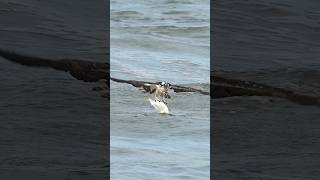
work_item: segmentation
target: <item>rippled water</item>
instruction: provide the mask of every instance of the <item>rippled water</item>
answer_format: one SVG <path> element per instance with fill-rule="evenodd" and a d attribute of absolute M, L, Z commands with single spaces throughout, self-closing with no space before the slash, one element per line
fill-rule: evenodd
<path fill-rule="evenodd" d="M 213 48 L 214 48 L 212 68 L 215 74 L 235 78 L 255 81 L 281 87 L 292 89 L 296 91 L 319 95 L 320 89 L 320 81 L 318 81 L 320 73 L 320 38 L 319 34 L 320 24 L 319 2 L 311 0 L 303 1 L 296 0 L 292 1 L 285 0 L 279 1 L 274 0 L 266 1 L 261 0 L 244 2 L 240 2 L 232 0 L 226 1 L 218 1 L 213 4 L 215 16 L 213 18 L 214 25 L 213 27 L 214 35 Z"/>
<path fill-rule="evenodd" d="M 0 92 L 0 134 L 2 138 L 0 148 L 0 173 L 1 179 L 73 179 L 90 178 L 97 179 L 106 177 L 107 140 L 106 127 L 107 110 L 106 100 L 90 90 L 95 84 L 76 80 L 67 73 L 55 71 L 51 69 L 43 69 L 27 67 L 12 63 L 0 58 L 0 79 L 1 83 Z M 31 55 L 55 59 L 68 57 L 93 61 L 106 62 L 106 30 L 105 7 L 101 7 L 104 1 L 94 3 L 73 1 L 65 1 L 9 0 L 0 0 L 0 48 Z"/>
<path fill-rule="evenodd" d="M 302 1 L 298 0 L 250 0 L 246 1 L 228 0 L 213 1 L 213 9 L 214 13 L 213 20 L 213 59 L 212 68 L 215 74 L 235 78 L 254 81 L 285 88 L 315 96 L 320 96 L 320 33 L 320 24 L 319 1 L 311 0 Z M 214 167 L 213 178 L 218 179 L 234 180 L 243 179 L 317 179 L 319 175 L 319 159 L 315 156 L 319 151 L 320 133 L 319 128 L 319 107 L 299 105 L 280 99 L 265 97 L 234 97 L 212 100 L 212 117 L 214 124 L 212 131 L 214 138 L 215 146 L 213 166 Z"/>
<path fill-rule="evenodd" d="M 280 72 L 287 71 L 312 71 L 320 69 L 318 57 L 320 56 L 320 38 L 319 34 L 320 24 L 319 19 L 320 15 L 318 10 L 320 6 L 319 2 L 311 0 L 305 1 L 295 0 L 291 1 L 285 0 L 279 1 L 275 0 L 265 1 L 262 0 L 242 2 L 230 0 L 215 2 L 213 6 L 216 7 L 213 12 L 216 14 L 213 18 L 214 24 L 214 41 L 213 46 L 215 50 L 212 68 L 217 71 L 226 71 L 247 72 L 251 73 L 254 71 L 267 72 L 276 71 Z"/>
<path fill-rule="evenodd" d="M 172 100 L 168 101 L 172 115 L 159 115 L 144 98 L 144 94 L 130 85 L 113 83 L 112 81 L 111 86 L 111 172 L 111 179 L 209 179 L 209 124 L 209 97 L 196 94 L 172 94 Z M 126 79 L 136 79 L 156 81 L 167 81 L 178 84 L 186 84 L 190 86 L 200 86 L 208 89 L 210 67 L 209 52 L 210 30 L 209 25 L 210 13 L 208 0 L 195 1 L 181 0 L 176 1 L 170 0 L 147 0 L 143 1 L 135 0 L 111 1 L 111 76 Z"/>
<path fill-rule="evenodd" d="M 111 72 L 113 76 L 124 78 L 135 78 L 155 80 L 166 80 L 179 83 L 188 83 L 192 82 L 199 83 L 205 83 L 209 82 L 209 76 L 210 64 L 209 55 L 210 41 L 209 22 L 210 16 L 209 11 L 209 1 L 202 0 L 195 3 L 192 1 L 177 1 L 165 0 L 157 1 L 153 0 L 139 1 L 124 0 L 126 1 L 111 1 Z"/>

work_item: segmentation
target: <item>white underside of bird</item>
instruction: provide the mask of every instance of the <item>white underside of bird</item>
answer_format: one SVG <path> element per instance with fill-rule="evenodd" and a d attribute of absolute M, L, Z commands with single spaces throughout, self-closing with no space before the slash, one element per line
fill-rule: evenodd
<path fill-rule="evenodd" d="M 150 103 L 159 113 L 164 114 L 169 114 L 169 108 L 168 108 L 166 99 L 170 98 L 170 96 L 168 93 L 168 92 L 170 88 L 170 84 L 165 82 L 161 82 L 160 84 L 144 84 L 141 88 L 144 92 L 149 93 L 154 95 L 154 97 L 152 99 L 150 96 L 147 98 Z"/>

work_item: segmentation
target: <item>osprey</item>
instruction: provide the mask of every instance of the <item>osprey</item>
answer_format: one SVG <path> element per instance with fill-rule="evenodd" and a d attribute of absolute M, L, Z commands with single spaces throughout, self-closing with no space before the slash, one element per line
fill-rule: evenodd
<path fill-rule="evenodd" d="M 49 67 L 56 70 L 68 72 L 71 75 L 77 79 L 87 82 L 100 82 L 104 83 L 104 87 L 95 87 L 94 90 L 99 91 L 109 91 L 109 79 L 115 82 L 122 83 L 126 83 L 138 88 L 142 88 L 143 90 L 152 94 L 155 93 L 155 103 L 158 98 L 161 103 L 165 104 L 164 101 L 171 96 L 167 93 L 171 88 L 175 93 L 184 92 L 193 92 L 205 95 L 210 95 L 212 99 L 238 96 L 263 96 L 283 98 L 295 103 L 303 105 L 313 105 L 320 106 L 320 98 L 318 97 L 298 93 L 294 91 L 282 88 L 279 88 L 250 81 L 235 79 L 225 78 L 217 76 L 211 76 L 211 80 L 210 89 L 212 93 L 201 89 L 177 85 L 172 85 L 165 82 L 156 83 L 143 81 L 129 80 L 118 79 L 110 76 L 109 71 L 109 63 L 96 62 L 72 59 L 64 59 L 52 60 L 52 59 L 36 57 L 19 54 L 6 50 L 0 49 L 0 56 L 10 61 L 24 65 L 38 67 Z M 107 92 L 102 95 L 108 99 L 108 94 Z"/>
<path fill-rule="evenodd" d="M 154 99 L 153 99 L 149 97 L 148 99 L 151 105 L 160 113 L 169 114 L 169 108 L 168 108 L 166 99 L 171 97 L 168 92 L 171 87 L 171 84 L 166 82 L 159 82 L 161 83 L 153 84 L 147 84 L 149 83 L 143 84 L 142 89 L 146 92 L 151 93 L 149 94 L 154 94 Z"/>
<path fill-rule="evenodd" d="M 157 84 L 147 84 L 149 83 L 143 84 L 143 86 L 142 87 L 145 92 L 149 92 L 150 94 L 154 94 L 154 99 L 160 101 L 162 101 L 166 103 L 165 99 L 167 98 L 171 98 L 170 94 L 169 96 L 169 91 L 171 87 L 171 84 L 166 82 L 161 82 Z"/>

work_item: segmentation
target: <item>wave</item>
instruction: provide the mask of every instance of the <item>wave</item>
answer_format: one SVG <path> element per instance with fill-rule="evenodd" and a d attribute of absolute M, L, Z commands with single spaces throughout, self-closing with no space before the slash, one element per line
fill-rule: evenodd
<path fill-rule="evenodd" d="M 308 65 L 319 64 L 318 60 L 320 43 L 319 33 L 320 25 L 318 21 L 320 14 L 316 9 L 320 7 L 320 3 L 312 2 L 304 3 L 297 1 L 264 1 L 260 0 L 256 1 L 232 1 L 215 1 L 213 5 L 215 16 L 213 17 L 214 25 L 214 50 L 215 48 L 214 59 L 215 68 L 229 70 L 243 70 L 254 71 L 261 68 L 283 68 L 293 66 L 301 67 L 301 61 Z"/>

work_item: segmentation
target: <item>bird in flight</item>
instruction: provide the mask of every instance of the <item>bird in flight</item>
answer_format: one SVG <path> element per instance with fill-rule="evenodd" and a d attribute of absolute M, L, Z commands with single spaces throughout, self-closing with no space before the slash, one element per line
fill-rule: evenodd
<path fill-rule="evenodd" d="M 211 76 L 210 89 L 211 93 L 205 90 L 196 88 L 172 84 L 165 82 L 152 82 L 132 80 L 127 80 L 111 77 L 109 71 L 109 63 L 96 62 L 73 59 L 60 59 L 54 60 L 54 59 L 30 56 L 21 54 L 11 51 L 0 49 L 0 56 L 10 61 L 27 66 L 52 68 L 56 70 L 68 72 L 71 75 L 77 79 L 87 82 L 101 82 L 105 85 L 102 87 L 96 87 L 92 90 L 101 91 L 109 91 L 109 80 L 119 83 L 126 83 L 141 89 L 146 92 L 154 94 L 154 102 L 166 103 L 166 99 L 170 98 L 169 91 L 170 89 L 177 93 L 184 92 L 189 92 L 198 93 L 204 95 L 210 95 L 211 99 L 239 96 L 266 96 L 270 97 L 283 98 L 295 103 L 303 105 L 313 105 L 320 106 L 320 98 L 313 96 L 298 93 L 294 91 L 286 89 L 271 86 L 250 81 L 226 78 L 218 76 Z M 108 98 L 108 92 L 101 96 Z"/>
<path fill-rule="evenodd" d="M 142 89 L 146 92 L 151 93 L 149 94 L 154 94 L 154 98 L 153 99 L 149 97 L 148 99 L 150 103 L 158 112 L 163 113 L 169 114 L 169 108 L 168 108 L 166 99 L 171 98 L 170 94 L 169 96 L 169 91 L 171 88 L 171 84 L 167 82 L 160 82 L 156 84 L 143 84 Z"/>

